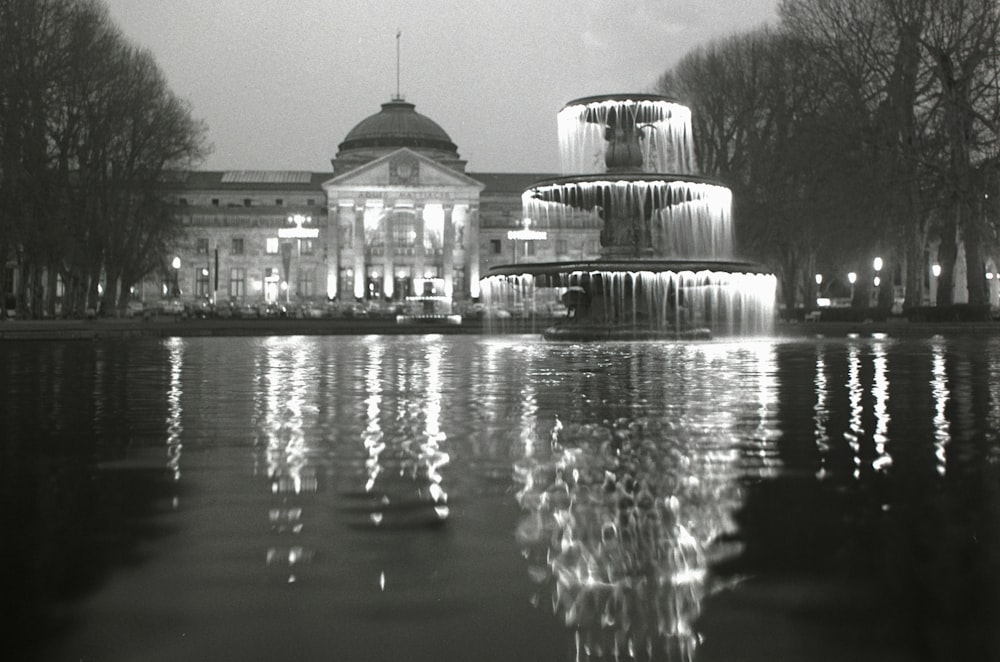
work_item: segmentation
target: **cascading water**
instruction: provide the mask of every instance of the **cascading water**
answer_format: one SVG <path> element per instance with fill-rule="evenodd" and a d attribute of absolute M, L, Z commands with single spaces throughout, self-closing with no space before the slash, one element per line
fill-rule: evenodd
<path fill-rule="evenodd" d="M 563 339 L 627 339 L 705 337 L 716 335 L 764 335 L 771 331 L 776 278 L 758 266 L 734 258 L 730 189 L 695 173 L 689 109 L 671 100 L 657 95 L 605 95 L 572 101 L 559 114 L 559 134 L 563 173 L 577 173 L 537 183 L 522 194 L 524 218 L 531 218 L 535 228 L 568 228 L 601 225 L 599 260 L 524 263 L 493 267 L 481 285 L 484 299 L 489 308 L 518 308 L 552 298 L 557 291 L 569 311 L 566 318 L 545 331 L 545 337 Z"/>

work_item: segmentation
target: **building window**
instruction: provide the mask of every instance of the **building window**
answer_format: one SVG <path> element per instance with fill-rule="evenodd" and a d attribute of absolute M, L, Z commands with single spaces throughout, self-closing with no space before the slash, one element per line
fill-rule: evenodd
<path fill-rule="evenodd" d="M 211 201 L 212 206 L 217 207 L 218 207 L 220 203 L 218 198 L 213 198 Z"/>
<path fill-rule="evenodd" d="M 203 298 L 210 296 L 209 285 L 209 269 L 206 267 L 201 267 L 196 270 L 195 278 L 196 292 L 196 296 Z"/>
<path fill-rule="evenodd" d="M 266 240 L 266 254 L 277 254 L 279 251 L 279 237 L 268 237 Z"/>
<path fill-rule="evenodd" d="M 207 254 L 209 250 L 209 242 L 208 238 L 196 238 L 196 252 L 199 254 Z"/>
<path fill-rule="evenodd" d="M 252 203 L 252 199 L 250 198 L 244 198 L 243 203 L 244 207 L 251 207 Z"/>
<path fill-rule="evenodd" d="M 246 268 L 232 268 L 230 274 L 229 287 L 230 297 L 242 297 L 246 296 Z"/>
<path fill-rule="evenodd" d="M 567 241 L 564 239 L 558 239 L 556 242 L 556 250 L 557 254 L 561 255 L 565 255 L 568 251 Z"/>
<path fill-rule="evenodd" d="M 232 238 L 232 248 L 231 253 L 234 255 L 244 255 L 244 238 Z"/>
<path fill-rule="evenodd" d="M 279 206 L 283 206 L 283 199 L 281 198 L 276 198 L 275 201 L 275 205 L 281 207 Z"/>
<path fill-rule="evenodd" d="M 415 219 L 413 215 L 409 214 L 397 214 L 392 225 L 392 233 L 394 242 L 397 248 L 412 248 L 416 243 Z"/>
<path fill-rule="evenodd" d="M 490 249 L 492 254 L 497 255 L 502 254 L 502 241 L 498 239 L 490 239 Z"/>
<path fill-rule="evenodd" d="M 307 205 L 310 206 L 314 206 L 315 202 L 315 199 L 311 198 L 307 199 Z"/>
<path fill-rule="evenodd" d="M 300 250 L 300 255 L 313 255 L 315 250 L 314 245 L 314 240 L 310 239 L 302 239 L 299 244 Z"/>
<path fill-rule="evenodd" d="M 302 297 L 311 297 L 315 295 L 315 270 L 312 268 L 303 268 L 298 271 L 297 294 Z"/>
<path fill-rule="evenodd" d="M 180 198 L 179 199 L 179 205 L 182 206 L 187 206 L 188 202 L 187 198 L 182 197 Z"/>
<path fill-rule="evenodd" d="M 536 256 L 536 241 L 524 241 L 525 246 L 524 253 L 527 256 Z"/>

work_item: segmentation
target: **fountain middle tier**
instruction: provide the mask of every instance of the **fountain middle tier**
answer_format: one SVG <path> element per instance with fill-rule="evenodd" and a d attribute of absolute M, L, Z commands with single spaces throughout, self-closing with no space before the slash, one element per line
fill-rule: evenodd
<path fill-rule="evenodd" d="M 690 175 L 634 173 L 611 173 L 541 180 L 523 193 L 522 204 L 525 216 L 532 219 L 536 227 L 566 227 L 578 214 L 595 215 L 603 225 L 601 233 L 601 255 L 606 258 L 671 258 L 728 260 L 734 255 L 731 210 L 732 196 L 728 188 L 708 178 Z"/>

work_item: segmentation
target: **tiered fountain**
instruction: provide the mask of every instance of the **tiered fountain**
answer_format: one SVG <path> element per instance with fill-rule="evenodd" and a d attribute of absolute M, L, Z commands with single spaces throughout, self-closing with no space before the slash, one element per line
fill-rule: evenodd
<path fill-rule="evenodd" d="M 695 173 L 689 108 L 658 95 L 628 94 L 588 97 L 569 102 L 558 115 L 563 173 L 578 173 L 539 182 L 523 193 L 523 213 L 539 228 L 576 227 L 602 221 L 600 258 L 591 260 L 525 263 L 492 267 L 481 288 L 487 306 L 503 308 L 546 298 L 541 292 L 556 287 L 569 312 L 565 318 L 543 332 L 546 338 L 573 340 L 678 338 L 766 334 L 771 330 L 776 283 L 774 276 L 755 264 L 734 259 L 730 189 Z"/>

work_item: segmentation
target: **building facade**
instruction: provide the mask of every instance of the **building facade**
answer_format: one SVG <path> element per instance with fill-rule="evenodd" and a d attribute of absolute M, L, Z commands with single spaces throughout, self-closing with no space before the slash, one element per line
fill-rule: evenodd
<path fill-rule="evenodd" d="M 453 141 L 437 123 L 416 111 L 413 104 L 395 98 L 352 129 L 340 144 L 330 172 L 280 171 L 193 171 L 181 174 L 170 194 L 186 231 L 166 272 L 137 288 L 136 296 L 148 303 L 158 298 L 241 302 L 368 301 L 436 297 L 446 304 L 478 299 L 480 278 L 494 264 L 598 257 L 600 221 L 563 229 L 536 225 L 531 242 L 515 238 L 526 225 L 522 215 L 522 192 L 537 180 L 552 176 L 544 173 L 468 173 Z"/>

